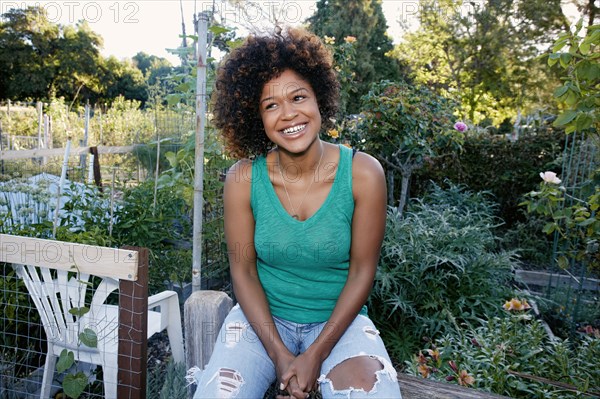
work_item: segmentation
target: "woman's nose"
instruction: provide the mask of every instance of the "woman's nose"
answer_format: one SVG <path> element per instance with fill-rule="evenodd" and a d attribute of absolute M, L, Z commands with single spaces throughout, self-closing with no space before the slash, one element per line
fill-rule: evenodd
<path fill-rule="evenodd" d="M 292 104 L 287 101 L 285 101 L 282 106 L 282 109 L 283 119 L 287 120 L 295 118 L 298 114 L 293 104 Z"/>

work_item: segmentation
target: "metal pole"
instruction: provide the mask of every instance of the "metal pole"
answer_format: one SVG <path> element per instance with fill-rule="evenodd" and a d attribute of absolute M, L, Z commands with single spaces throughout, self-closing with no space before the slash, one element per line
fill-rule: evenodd
<path fill-rule="evenodd" d="M 207 11 L 200 13 L 197 20 L 198 46 L 196 98 L 196 129 L 195 152 L 194 193 L 193 230 L 193 249 L 192 272 L 192 292 L 199 291 L 201 287 L 202 234 L 203 204 L 203 184 L 204 162 L 204 135 L 206 112 L 206 70 L 207 42 L 208 22 L 211 14 Z"/>

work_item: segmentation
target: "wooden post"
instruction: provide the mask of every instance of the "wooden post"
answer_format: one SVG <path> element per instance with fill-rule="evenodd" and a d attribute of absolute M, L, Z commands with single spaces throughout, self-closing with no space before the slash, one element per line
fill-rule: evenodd
<path fill-rule="evenodd" d="M 44 148 L 42 139 L 43 121 L 43 103 L 39 101 L 38 101 L 36 105 L 38 116 L 38 127 L 37 131 L 38 135 L 38 139 L 37 148 L 40 149 Z"/>
<path fill-rule="evenodd" d="M 98 148 L 94 146 L 95 147 L 90 147 L 90 153 L 92 154 L 94 158 L 93 169 L 94 181 L 95 185 L 99 188 L 100 192 L 102 192 L 102 182 L 101 177 L 100 162 Z"/>
<path fill-rule="evenodd" d="M 196 291 L 191 294 L 184 304 L 184 321 L 186 341 L 186 361 L 188 368 L 195 366 L 204 368 L 211 356 L 218 333 L 223 322 L 233 305 L 233 301 L 224 292 L 216 291 Z"/>
<path fill-rule="evenodd" d="M 50 123 L 49 116 L 46 114 L 43 115 L 44 119 L 44 123 L 43 144 L 43 148 L 47 149 L 52 147 L 48 143 L 49 141 L 50 132 L 49 134 L 50 127 Z M 47 164 L 47 157 L 43 157 L 42 160 L 42 164 L 45 165 Z"/>
<path fill-rule="evenodd" d="M 206 114 L 206 62 L 207 50 L 208 22 L 211 16 L 207 10 L 199 14 L 197 27 L 198 41 L 198 47 L 196 93 L 196 126 L 195 149 L 194 192 L 193 221 L 193 233 L 192 244 L 193 248 L 192 261 L 192 291 L 199 291 L 201 287 L 202 240 L 203 196 L 204 150 L 204 133 Z"/>
<path fill-rule="evenodd" d="M 90 108 L 89 102 L 85 105 L 84 118 L 84 135 L 83 140 L 80 141 L 80 147 L 87 147 L 88 144 L 89 130 Z M 80 155 L 80 167 L 82 171 L 85 171 L 86 165 L 86 153 Z"/>
<path fill-rule="evenodd" d="M 467 388 L 459 386 L 455 384 L 450 384 L 439 382 L 399 373 L 398 378 L 403 399 L 511 399 L 507 397 Z"/>
<path fill-rule="evenodd" d="M 119 280 L 119 310 L 118 379 L 117 398 L 146 399 L 147 373 L 147 340 L 148 318 L 148 279 L 149 253 L 146 248 L 126 247 L 122 249 L 134 250 L 138 251 L 138 281 Z"/>

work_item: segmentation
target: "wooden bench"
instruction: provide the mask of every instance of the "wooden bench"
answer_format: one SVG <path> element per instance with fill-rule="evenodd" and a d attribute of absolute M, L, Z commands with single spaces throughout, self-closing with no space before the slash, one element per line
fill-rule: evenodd
<path fill-rule="evenodd" d="M 194 366 L 203 367 L 208 361 L 212 352 L 217 335 L 224 320 L 233 305 L 233 301 L 225 293 L 216 291 L 200 291 L 193 293 L 186 301 L 184 307 L 184 322 L 186 341 L 186 359 L 188 368 Z M 500 399 L 506 397 L 475 390 L 452 384 L 447 384 L 399 373 L 398 378 L 403 399 Z"/>

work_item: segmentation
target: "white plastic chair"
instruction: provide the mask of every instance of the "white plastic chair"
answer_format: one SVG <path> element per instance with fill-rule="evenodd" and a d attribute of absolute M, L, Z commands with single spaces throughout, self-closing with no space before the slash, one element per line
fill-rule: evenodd
<path fill-rule="evenodd" d="M 76 278 L 73 272 L 26 265 L 14 265 L 17 275 L 22 278 L 39 312 L 47 337 L 48 347 L 40 398 L 45 399 L 49 397 L 57 359 L 64 348 L 73 351 L 76 361 L 100 365 L 103 370 L 105 397 L 109 399 L 116 399 L 118 382 L 118 343 L 119 311 L 118 306 L 105 303 L 109 295 L 118 288 L 119 284 L 115 279 L 104 277 L 95 291 L 89 305 L 85 304 L 89 286 L 89 274 L 79 274 Z M 168 335 L 174 362 L 184 362 L 183 340 L 179 305 L 177 293 L 173 291 L 165 291 L 148 298 L 148 337 L 166 328 Z M 79 333 L 88 327 L 96 333 L 99 343 L 96 348 L 91 348 L 79 343 Z M 69 310 L 89 306 L 89 312 L 80 317 L 72 315 Z M 151 310 L 160 307 L 160 311 Z"/>

